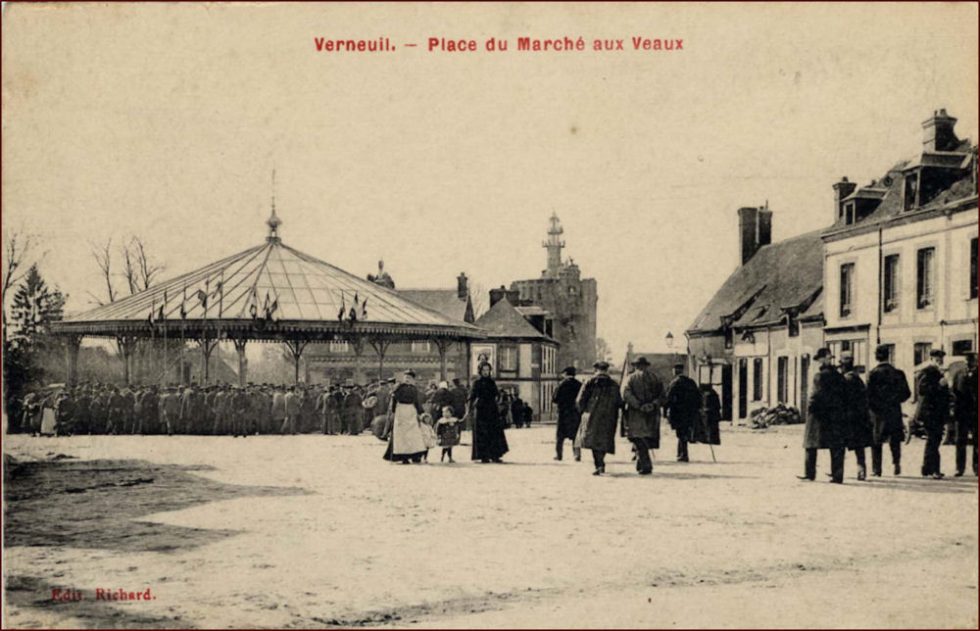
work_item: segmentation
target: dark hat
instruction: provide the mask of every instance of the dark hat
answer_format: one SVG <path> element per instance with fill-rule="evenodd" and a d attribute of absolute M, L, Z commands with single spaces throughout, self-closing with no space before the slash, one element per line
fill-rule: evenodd
<path fill-rule="evenodd" d="M 637 366 L 649 366 L 651 365 L 645 356 L 637 356 L 631 363 L 632 365 Z"/>
<path fill-rule="evenodd" d="M 406 369 L 403 374 L 410 377 L 414 378 L 416 377 L 416 373 L 412 370 L 410 369 Z"/>
<path fill-rule="evenodd" d="M 830 350 L 830 349 L 826 347 L 821 347 L 816 353 L 814 357 L 815 360 L 820 360 L 829 357 L 833 358 L 833 355 Z"/>
<path fill-rule="evenodd" d="M 686 365 L 682 362 L 678 362 L 673 364 L 673 368 L 676 369 L 684 369 Z"/>
<path fill-rule="evenodd" d="M 930 357 L 938 357 L 940 358 L 945 357 L 946 353 L 941 349 L 935 349 L 930 351 Z"/>
<path fill-rule="evenodd" d="M 891 348 L 889 345 L 881 344 L 876 347 L 875 352 L 875 356 L 876 360 L 882 361 L 887 360 L 890 356 L 891 352 Z"/>
<path fill-rule="evenodd" d="M 608 370 L 610 366 L 609 362 L 603 361 L 598 361 L 593 364 L 594 368 L 598 370 Z"/>
<path fill-rule="evenodd" d="M 577 374 L 577 369 L 573 366 L 568 366 L 562 370 L 562 374 L 566 374 L 573 377 Z"/>

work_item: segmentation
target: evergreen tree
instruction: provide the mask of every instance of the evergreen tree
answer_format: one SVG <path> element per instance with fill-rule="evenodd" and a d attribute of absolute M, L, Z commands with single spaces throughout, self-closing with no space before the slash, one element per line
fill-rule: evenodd
<path fill-rule="evenodd" d="M 33 265 L 14 295 L 11 310 L 15 337 L 32 346 L 46 344 L 51 323 L 62 319 L 65 299 L 62 293 L 56 289 L 50 289 L 39 273 L 37 266 Z"/>

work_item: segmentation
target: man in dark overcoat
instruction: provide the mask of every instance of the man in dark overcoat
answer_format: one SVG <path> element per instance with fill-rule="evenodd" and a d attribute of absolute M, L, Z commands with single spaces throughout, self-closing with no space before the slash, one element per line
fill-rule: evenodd
<path fill-rule="evenodd" d="M 926 433 L 926 442 L 921 475 L 935 479 L 942 479 L 944 475 L 941 470 L 940 448 L 946 423 L 949 417 L 950 391 L 941 367 L 946 353 L 940 349 L 931 350 L 929 364 L 920 371 L 916 379 L 916 391 L 919 399 L 916 411 L 916 421 L 922 424 Z"/>
<path fill-rule="evenodd" d="M 719 425 L 721 418 L 721 403 L 720 398 L 711 384 L 704 383 L 700 385 L 702 401 L 701 419 L 694 429 L 692 442 L 713 445 L 721 445 Z"/>
<path fill-rule="evenodd" d="M 813 358 L 821 364 L 814 377 L 808 404 L 808 413 L 804 430 L 805 472 L 801 479 L 813 481 L 816 477 L 817 453 L 819 449 L 829 449 L 831 458 L 831 483 L 843 483 L 844 471 L 844 458 L 847 439 L 846 422 L 843 403 L 845 395 L 845 382 L 843 376 L 835 368 L 832 354 L 828 348 L 820 348 Z"/>
<path fill-rule="evenodd" d="M 573 441 L 573 454 L 577 462 L 581 457 L 580 449 L 574 446 L 574 442 L 581 422 L 580 410 L 576 403 L 582 386 L 581 382 L 576 377 L 576 367 L 568 366 L 562 372 L 562 380 L 553 393 L 552 402 L 557 406 L 558 414 L 556 433 L 556 453 L 555 460 L 561 461 L 563 457 L 563 447 L 565 439 Z"/>
<path fill-rule="evenodd" d="M 866 387 L 855 366 L 853 355 L 850 351 L 842 353 L 840 369 L 844 377 L 845 385 L 845 392 L 844 411 L 848 430 L 847 447 L 855 453 L 858 470 L 857 475 L 858 480 L 867 480 L 866 455 L 865 449 L 873 445 L 873 432 L 869 413 Z"/>
<path fill-rule="evenodd" d="M 650 369 L 650 363 L 645 357 L 639 356 L 632 363 L 634 371 L 626 377 L 622 386 L 622 397 L 625 407 L 623 422 L 626 427 L 626 435 L 634 445 L 637 457 L 636 467 L 639 474 L 647 475 L 652 473 L 652 462 L 649 451 L 659 448 L 660 424 L 660 410 L 664 395 L 663 385 L 659 379 Z"/>
<path fill-rule="evenodd" d="M 579 391 L 576 403 L 577 409 L 581 415 L 588 414 L 582 440 L 582 447 L 592 450 L 595 469 L 593 476 L 605 473 L 605 453 L 615 453 L 615 437 L 617 424 L 622 403 L 619 387 L 608 374 L 609 364 L 604 361 L 599 361 L 594 364 L 596 373 Z"/>
<path fill-rule="evenodd" d="M 967 368 L 956 375 L 953 382 L 956 457 L 956 477 L 962 476 L 966 470 L 967 448 L 972 445 L 972 467 L 975 477 L 978 472 L 978 450 L 977 439 L 978 417 L 978 381 L 977 356 L 975 352 L 970 351 L 965 354 Z"/>
<path fill-rule="evenodd" d="M 892 366 L 889 361 L 890 353 L 888 346 L 881 345 L 875 350 L 876 367 L 869 373 L 867 387 L 868 406 L 872 422 L 873 438 L 871 450 L 872 454 L 872 475 L 878 477 L 882 475 L 882 448 L 885 443 L 889 444 L 894 468 L 894 475 L 898 476 L 901 472 L 901 452 L 905 434 L 901 405 L 911 397 L 911 393 L 906 376 L 903 371 Z"/>
<path fill-rule="evenodd" d="M 698 423 L 701 412 L 702 400 L 700 391 L 696 383 L 684 374 L 684 363 L 676 363 L 673 368 L 674 377 L 668 386 L 666 396 L 666 402 L 664 407 L 670 425 L 675 431 L 677 438 L 677 462 L 689 462 L 688 443 L 692 439 L 694 427 Z"/>

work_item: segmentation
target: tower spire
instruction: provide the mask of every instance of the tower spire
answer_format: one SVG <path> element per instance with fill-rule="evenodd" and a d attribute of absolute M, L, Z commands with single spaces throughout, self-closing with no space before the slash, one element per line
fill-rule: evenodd
<path fill-rule="evenodd" d="M 271 214 L 266 223 L 269 228 L 269 233 L 266 240 L 270 243 L 277 243 L 281 241 L 278 235 L 278 229 L 282 222 L 278 217 L 276 211 L 275 168 L 272 169 L 272 174 Z"/>
<path fill-rule="evenodd" d="M 565 242 L 561 238 L 563 231 L 560 221 L 556 213 L 554 211 L 550 219 L 550 226 L 548 232 L 548 239 L 542 243 L 542 247 L 546 248 L 548 252 L 548 265 L 545 273 L 547 277 L 553 278 L 558 277 L 561 267 L 561 251 L 565 246 Z"/>

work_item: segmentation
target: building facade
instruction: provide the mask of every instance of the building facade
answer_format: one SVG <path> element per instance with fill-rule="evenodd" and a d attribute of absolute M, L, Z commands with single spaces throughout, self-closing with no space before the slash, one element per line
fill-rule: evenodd
<path fill-rule="evenodd" d="M 753 410 L 782 404 L 799 408 L 804 416 L 813 367 L 810 359 L 823 343 L 823 251 L 820 231 L 808 233 L 773 244 L 771 240 L 772 212 L 765 206 L 739 209 L 740 265 L 719 289 L 686 332 L 689 375 L 700 384 L 711 384 L 719 395 L 722 405 L 722 418 L 737 424 L 746 424 Z"/>
<path fill-rule="evenodd" d="M 597 331 L 597 284 L 595 278 L 582 278 L 581 270 L 572 260 L 562 261 L 562 251 L 566 245 L 562 237 L 564 231 L 557 215 L 551 215 L 548 239 L 541 244 L 547 251 L 547 268 L 543 270 L 540 278 L 512 282 L 509 289 L 518 293 L 517 306 L 526 307 L 535 306 L 551 314 L 553 321 L 553 330 L 550 334 L 560 343 L 558 363 L 564 366 L 574 366 L 581 369 L 590 369 L 595 360 Z"/>
<path fill-rule="evenodd" d="M 471 345 L 471 373 L 476 376 L 478 365 L 485 360 L 493 367 L 495 381 L 500 389 L 510 391 L 529 404 L 539 421 L 549 421 L 555 419 L 555 409 L 552 403 L 552 396 L 559 380 L 559 343 L 546 333 L 551 324 L 549 315 L 536 313 L 532 316 L 524 316 L 515 305 L 516 293 L 503 290 L 492 290 L 489 310 L 478 318 L 475 323 L 488 337 L 484 340 L 475 341 Z"/>
<path fill-rule="evenodd" d="M 827 345 L 838 355 L 846 349 L 854 353 L 857 365 L 872 366 L 875 345 L 884 344 L 890 348 L 893 363 L 911 376 L 935 348 L 947 352 L 947 364 L 965 352 L 977 349 L 978 304 L 977 253 L 978 224 L 976 144 L 955 137 L 955 119 L 940 109 L 923 123 L 923 146 L 921 154 L 893 165 L 880 179 L 860 187 L 844 178 L 834 186 L 833 226 L 824 233 L 827 306 L 825 336 Z"/>

